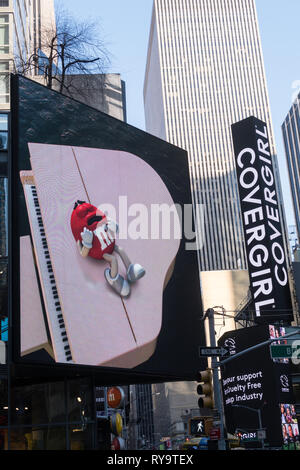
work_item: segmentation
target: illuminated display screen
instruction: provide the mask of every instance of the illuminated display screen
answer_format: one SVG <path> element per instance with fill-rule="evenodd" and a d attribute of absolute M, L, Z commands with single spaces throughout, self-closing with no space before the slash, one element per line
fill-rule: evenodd
<path fill-rule="evenodd" d="M 131 126 L 22 77 L 12 76 L 12 121 L 13 139 L 12 178 L 15 188 L 12 195 L 13 243 L 13 274 L 12 311 L 15 327 L 13 333 L 15 362 L 22 362 L 132 370 L 142 375 L 152 373 L 164 378 L 194 379 L 200 366 L 197 350 L 199 341 L 204 343 L 204 329 L 199 331 L 199 322 L 202 312 L 188 163 L 186 152 Z M 187 304 L 190 308 L 182 318 Z"/>

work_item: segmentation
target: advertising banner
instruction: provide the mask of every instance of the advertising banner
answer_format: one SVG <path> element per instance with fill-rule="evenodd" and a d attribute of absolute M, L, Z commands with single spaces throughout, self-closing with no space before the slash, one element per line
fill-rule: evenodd
<path fill-rule="evenodd" d="M 282 403 L 280 406 L 281 420 L 282 426 L 283 448 L 286 449 L 296 450 L 300 450 L 299 426 L 295 408 L 295 404 L 286 404 Z"/>
<path fill-rule="evenodd" d="M 243 223 L 251 291 L 254 301 L 256 320 L 269 322 L 282 320 L 287 323 L 293 320 L 292 306 L 288 275 L 283 229 L 273 165 L 273 159 L 266 124 L 254 117 L 250 117 L 233 125 L 232 130 L 233 140 L 236 162 L 236 167 L 242 217 Z"/>
<path fill-rule="evenodd" d="M 11 211 L 14 229 L 12 236 L 13 287 L 12 298 L 15 324 L 21 327 L 13 330 L 15 360 L 35 363 L 79 365 L 134 370 L 134 384 L 140 375 L 154 374 L 162 378 L 194 378 L 199 366 L 196 346 L 205 340 L 199 321 L 202 311 L 196 248 L 190 249 L 195 238 L 188 161 L 186 152 L 129 125 L 24 78 L 12 76 L 12 103 L 13 154 L 11 172 L 13 186 Z"/>
<path fill-rule="evenodd" d="M 266 429 L 266 445 L 275 446 L 282 446 L 282 424 L 279 406 L 283 403 L 293 403 L 294 399 L 290 377 L 290 364 L 288 359 L 272 359 L 269 345 L 251 351 L 225 364 L 221 371 L 223 396 L 227 430 L 231 433 L 241 433 L 246 436 L 251 435 L 254 440 L 258 441 L 257 433 L 258 429 Z M 219 341 L 219 345 L 227 348 L 232 356 L 250 347 L 270 339 L 286 334 L 290 331 L 271 325 L 263 325 L 255 327 L 246 328 L 225 333 Z"/>

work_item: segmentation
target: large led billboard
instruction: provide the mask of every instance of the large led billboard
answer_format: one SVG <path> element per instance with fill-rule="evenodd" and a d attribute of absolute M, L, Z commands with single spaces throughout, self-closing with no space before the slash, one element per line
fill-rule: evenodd
<path fill-rule="evenodd" d="M 299 426 L 295 406 L 294 404 L 290 404 L 282 403 L 280 406 L 282 429 L 283 445 L 284 449 L 290 449 L 294 450 L 295 449 L 299 450 L 300 448 Z"/>
<path fill-rule="evenodd" d="M 281 219 L 280 203 L 277 192 L 277 184 L 273 164 L 273 157 L 266 124 L 255 117 L 251 117 L 237 123 L 232 126 L 233 141 L 236 161 L 236 167 L 241 209 L 245 240 L 251 291 L 255 308 L 256 321 L 277 322 L 281 320 L 287 323 L 293 320 L 293 316 L 284 238 L 284 226 Z"/>
<path fill-rule="evenodd" d="M 16 362 L 94 366 L 135 371 L 135 376 L 151 374 L 163 379 L 194 379 L 199 366 L 196 347 L 205 340 L 199 319 L 202 315 L 188 160 L 186 152 L 131 126 L 22 77 L 12 76 L 12 138 L 13 150 L 11 171 L 12 183 L 12 271 L 13 275 L 12 312 L 14 320 L 13 349 Z"/>

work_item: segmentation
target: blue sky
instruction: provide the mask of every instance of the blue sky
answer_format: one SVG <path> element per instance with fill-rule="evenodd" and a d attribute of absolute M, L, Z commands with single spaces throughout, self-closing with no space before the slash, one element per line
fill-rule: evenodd
<path fill-rule="evenodd" d="M 127 97 L 127 113 L 128 123 L 144 130 L 143 85 L 152 7 L 152 0 L 114 0 L 110 1 L 96 0 L 55 0 L 60 4 L 80 18 L 93 19 L 99 19 L 102 36 L 111 55 L 111 63 L 110 72 L 120 73 L 126 83 Z M 278 156 L 288 226 L 294 224 L 294 220 L 284 151 L 281 133 L 281 125 L 291 105 L 295 91 L 300 89 L 300 57 L 299 34 L 300 0 L 256 0 L 265 64 L 272 117 Z"/>

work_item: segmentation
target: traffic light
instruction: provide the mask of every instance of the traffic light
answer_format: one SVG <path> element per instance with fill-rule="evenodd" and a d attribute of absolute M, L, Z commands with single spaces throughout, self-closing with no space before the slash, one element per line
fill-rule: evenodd
<path fill-rule="evenodd" d="M 190 435 L 199 437 L 200 436 L 206 436 L 205 431 L 205 422 L 206 418 L 204 417 L 195 417 L 189 419 L 189 433 Z"/>
<path fill-rule="evenodd" d="M 197 386 L 197 394 L 202 396 L 198 399 L 198 404 L 199 408 L 213 408 L 214 406 L 213 393 L 212 372 L 209 368 L 204 371 L 198 372 L 198 374 L 197 381 L 201 383 Z"/>

